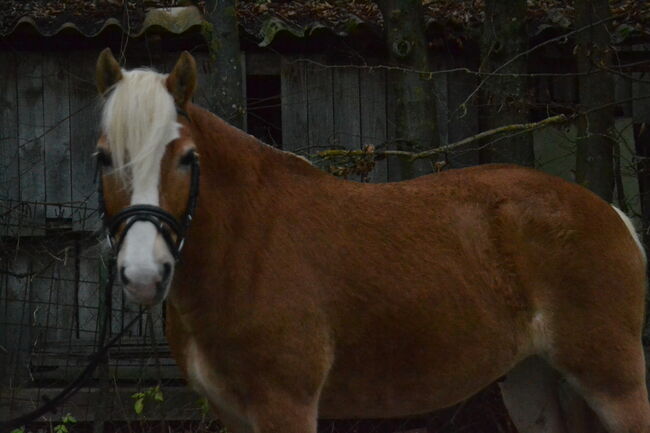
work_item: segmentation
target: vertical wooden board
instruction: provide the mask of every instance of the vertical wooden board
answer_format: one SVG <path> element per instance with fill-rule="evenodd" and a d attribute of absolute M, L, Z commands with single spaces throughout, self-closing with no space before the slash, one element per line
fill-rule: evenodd
<path fill-rule="evenodd" d="M 116 273 L 116 278 L 112 288 L 111 289 L 111 302 L 112 306 L 111 317 L 111 333 L 116 334 L 120 332 L 125 324 L 124 319 L 124 310 L 123 306 L 124 300 L 123 288 Z M 113 268 L 113 272 L 117 272 L 117 270 Z"/>
<path fill-rule="evenodd" d="M 17 57 L 12 53 L 4 51 L 0 53 L 0 103 L 0 236 L 15 236 L 16 232 L 11 226 L 14 216 L 10 209 L 14 208 L 20 199 L 19 179 L 18 136 L 18 104 L 16 75 Z"/>
<path fill-rule="evenodd" d="M 308 149 L 309 126 L 308 115 L 309 110 L 308 103 L 308 83 L 305 63 L 293 58 L 289 58 L 283 57 L 281 64 L 281 95 L 282 117 L 282 149 L 288 151 L 298 153 L 305 153 Z"/>
<path fill-rule="evenodd" d="M 334 116 L 334 144 L 338 147 L 342 147 L 348 149 L 359 149 L 361 145 L 360 95 L 359 80 L 359 72 L 357 68 L 338 68 L 333 70 Z M 348 176 L 348 180 L 361 181 L 361 176 L 353 174 Z"/>
<path fill-rule="evenodd" d="M 359 77 L 359 71 L 355 68 L 337 68 L 333 72 L 334 112 L 334 144 L 349 149 L 359 149 L 361 144 L 360 100 Z"/>
<path fill-rule="evenodd" d="M 396 121 L 395 123 L 397 106 L 396 95 L 390 90 L 393 86 L 390 86 L 391 81 L 397 79 L 397 75 L 401 73 L 400 71 L 392 70 L 386 70 L 386 116 L 387 120 L 386 124 L 387 138 L 387 144 L 386 148 L 390 150 L 395 150 L 396 148 L 395 142 L 396 138 Z M 392 157 L 387 159 L 388 181 L 392 182 L 402 180 L 399 158 Z"/>
<path fill-rule="evenodd" d="M 361 141 L 361 146 L 372 145 L 380 151 L 385 145 L 387 137 L 386 98 L 386 72 L 382 69 L 362 69 L 360 73 L 359 83 L 360 87 L 360 107 Z M 373 171 L 370 175 L 370 181 L 375 183 L 388 181 L 388 168 L 387 159 L 377 161 Z"/>
<path fill-rule="evenodd" d="M 447 78 L 448 96 L 448 142 L 453 143 L 475 134 L 479 132 L 478 101 L 478 96 L 474 96 L 466 102 L 465 102 L 468 97 L 476 88 L 478 84 L 477 78 L 472 74 L 464 72 L 450 72 Z M 466 167 L 479 164 L 479 152 L 476 144 L 470 144 L 466 146 L 452 151 L 448 155 L 449 162 L 452 168 Z"/>
<path fill-rule="evenodd" d="M 622 112 L 623 117 L 632 117 L 632 91 L 633 83 L 631 79 L 624 76 L 617 75 L 613 75 L 615 88 L 615 94 L 614 101 L 625 101 L 620 103 L 620 108 Z"/>
<path fill-rule="evenodd" d="M 632 93 L 636 98 L 632 103 L 632 116 L 635 123 L 650 123 L 650 83 L 647 82 L 649 78 L 648 74 L 641 75 L 637 73 L 636 77 L 645 81 L 634 81 L 632 88 Z"/>
<path fill-rule="evenodd" d="M 436 106 L 436 123 L 440 139 L 440 145 L 444 145 L 448 143 L 448 124 L 449 114 L 448 110 L 449 106 L 448 101 L 448 92 L 447 73 L 437 73 L 432 76 L 433 84 L 433 89 Z M 442 64 L 441 67 L 445 67 Z"/>
<path fill-rule="evenodd" d="M 57 341 L 57 344 L 65 344 L 69 347 L 75 324 L 74 319 L 75 262 L 74 248 L 70 247 L 64 250 L 60 255 L 58 260 L 55 260 L 49 273 L 52 279 L 50 297 L 52 302 L 48 332 L 48 341 Z"/>
<path fill-rule="evenodd" d="M 147 341 L 150 345 L 152 342 L 152 338 L 156 345 L 165 342 L 165 338 L 163 320 L 163 303 L 158 304 L 158 305 L 151 307 L 150 311 L 151 317 L 153 321 L 153 336 L 149 335 L 149 329 L 145 329 L 147 337 Z"/>
<path fill-rule="evenodd" d="M 199 105 L 209 110 L 210 102 L 207 95 L 210 94 L 209 89 L 212 85 L 210 82 L 210 76 L 212 68 L 212 63 L 210 62 L 209 55 L 205 53 L 198 53 L 194 56 L 197 64 L 197 90 L 194 96 L 194 102 Z M 178 59 L 178 55 L 173 52 L 168 59 L 168 66 L 170 72 L 172 70 Z"/>
<path fill-rule="evenodd" d="M 84 341 L 95 342 L 97 337 L 99 296 L 99 265 L 98 258 L 85 255 L 80 255 L 78 265 L 79 266 L 78 275 L 79 279 L 77 285 L 78 291 L 76 295 L 77 301 L 78 335 L 79 339 Z"/>
<path fill-rule="evenodd" d="M 10 382 L 10 372 L 13 370 L 11 362 L 12 352 L 15 346 L 14 337 L 16 334 L 17 320 L 16 315 L 17 309 L 15 303 L 15 295 L 13 289 L 13 281 L 14 277 L 10 277 L 12 270 L 10 266 L 9 260 L 0 260 L 0 371 L 5 372 L 0 378 L 0 390 L 7 386 Z M 1 390 L 0 392 L 0 399 L 3 398 Z"/>
<path fill-rule="evenodd" d="M 55 259 L 46 251 L 34 251 L 30 253 L 30 273 L 32 273 L 30 292 L 30 313 L 32 333 L 31 350 L 36 351 L 42 350 L 47 344 L 48 339 L 53 336 L 49 332 L 53 326 L 51 322 L 55 313 L 56 307 L 54 296 L 54 276 L 52 272 Z"/>
<path fill-rule="evenodd" d="M 29 268 L 29 260 L 26 254 L 19 252 L 12 259 L 5 262 L 9 274 L 6 278 L 3 296 L 3 316 L 1 320 L 4 322 L 5 337 L 2 344 L 8 350 L 6 361 L 9 367 L 5 370 L 6 382 L 11 381 L 16 387 L 28 373 L 26 368 L 30 347 L 31 338 L 29 292 L 30 281 Z"/>
<path fill-rule="evenodd" d="M 45 213 L 43 204 L 46 198 L 45 191 L 45 167 L 43 143 L 44 124 L 42 55 L 38 53 L 24 53 L 19 59 L 17 66 L 18 86 L 18 120 L 20 180 L 20 198 L 22 202 L 29 202 L 29 211 L 20 230 L 21 234 L 30 235 L 44 234 Z"/>
<path fill-rule="evenodd" d="M 563 67 L 558 66 L 555 72 L 564 74 L 552 77 L 551 85 L 553 100 L 555 102 L 569 104 L 577 103 L 578 80 L 575 71 L 569 70 Z"/>
<path fill-rule="evenodd" d="M 70 124 L 71 195 L 73 203 L 73 229 L 80 231 L 92 231 L 98 228 L 99 224 L 97 209 L 97 196 L 95 180 L 95 163 L 93 155 L 99 133 L 100 122 L 99 99 L 94 81 L 95 71 L 95 58 L 94 53 L 86 52 L 73 52 L 69 54 Z"/>
<path fill-rule="evenodd" d="M 248 131 L 248 116 L 246 112 L 247 102 L 247 70 L 246 53 L 242 50 L 240 59 L 241 75 L 241 83 L 242 95 L 243 107 L 244 113 L 242 117 L 242 128 L 244 131 Z"/>
<path fill-rule="evenodd" d="M 8 273 L 7 264 L 4 260 L 0 262 L 0 371 L 8 371 L 8 356 L 9 352 L 7 348 L 7 341 L 9 334 L 9 330 L 8 328 L 10 325 L 6 319 L 8 311 L 7 302 L 7 285 Z M 1 390 L 6 383 L 5 378 L 0 378 L 0 388 Z M 2 392 L 0 392 L 0 401 L 2 398 Z"/>
<path fill-rule="evenodd" d="M 46 132 L 43 138 L 45 157 L 45 172 L 46 200 L 48 204 L 46 211 L 46 218 L 71 218 L 71 211 L 69 204 L 71 200 L 70 168 L 70 128 L 69 113 L 70 115 L 68 60 L 65 52 L 47 53 L 43 59 L 44 118 L 44 125 Z"/>
<path fill-rule="evenodd" d="M 333 84 L 332 81 L 332 69 L 328 67 L 315 64 L 307 64 L 306 68 L 308 88 L 307 90 L 308 106 L 309 142 L 309 153 L 314 154 L 320 151 L 333 147 L 334 119 Z"/>

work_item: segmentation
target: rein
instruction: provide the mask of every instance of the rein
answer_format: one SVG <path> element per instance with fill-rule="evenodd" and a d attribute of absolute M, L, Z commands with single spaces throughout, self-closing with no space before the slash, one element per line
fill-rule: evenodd
<path fill-rule="evenodd" d="M 175 216 L 158 206 L 143 204 L 138 204 L 127 207 L 111 217 L 107 215 L 105 205 L 101 175 L 101 170 L 98 163 L 97 170 L 98 178 L 98 193 L 99 209 L 104 225 L 107 230 L 107 239 L 115 255 L 118 253 L 129 229 L 138 221 L 144 221 L 152 223 L 156 229 L 161 235 L 174 259 L 178 262 L 180 258 L 180 254 L 184 245 L 186 233 L 191 223 L 198 199 L 200 168 L 198 159 L 195 155 L 191 167 L 191 175 L 190 192 L 185 212 L 181 222 Z M 191 121 L 187 112 L 177 108 L 177 113 Z M 121 234 L 117 233 L 124 227 Z"/>

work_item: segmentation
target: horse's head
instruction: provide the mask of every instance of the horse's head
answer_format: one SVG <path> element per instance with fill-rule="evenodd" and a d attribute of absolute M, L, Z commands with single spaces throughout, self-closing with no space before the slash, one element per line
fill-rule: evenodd
<path fill-rule="evenodd" d="M 117 270 L 128 298 L 137 303 L 151 305 L 160 302 L 166 297 L 198 193 L 198 158 L 189 130 L 190 121 L 186 109 L 196 85 L 196 65 L 190 54 L 183 53 L 171 73 L 166 75 L 149 70 L 138 69 L 129 71 L 122 70 L 108 48 L 99 55 L 96 72 L 98 90 L 105 98 L 102 116 L 102 133 L 97 145 L 97 158 L 100 171 L 100 196 L 104 209 L 104 221 L 117 256 Z"/>

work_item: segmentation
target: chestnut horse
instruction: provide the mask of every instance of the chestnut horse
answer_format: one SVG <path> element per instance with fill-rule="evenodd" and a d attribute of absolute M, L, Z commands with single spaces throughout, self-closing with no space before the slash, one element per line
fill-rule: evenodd
<path fill-rule="evenodd" d="M 108 49 L 99 55 L 96 83 L 105 100 L 98 150 L 106 220 L 127 297 L 141 305 L 151 305 L 166 299 L 167 337 L 175 358 L 190 384 L 207 398 L 219 418 L 235 433 L 315 433 L 318 418 L 399 417 L 429 412 L 462 401 L 500 378 L 504 401 L 520 432 L 594 431 L 603 428 L 612 433 L 650 433 L 650 419 L 641 336 L 644 308 L 646 257 L 627 217 L 582 187 L 531 169 L 499 164 L 452 170 L 399 183 L 365 184 L 342 180 L 324 173 L 297 156 L 270 147 L 190 102 L 196 83 L 196 62 L 184 52 L 169 76 L 148 70 L 122 70 Z"/>

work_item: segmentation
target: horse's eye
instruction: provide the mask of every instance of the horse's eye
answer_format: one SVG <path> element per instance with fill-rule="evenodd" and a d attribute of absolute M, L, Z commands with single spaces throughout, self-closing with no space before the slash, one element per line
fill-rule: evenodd
<path fill-rule="evenodd" d="M 103 150 L 99 150 L 96 155 L 97 161 L 102 167 L 110 167 L 112 164 L 112 159 L 109 153 Z"/>
<path fill-rule="evenodd" d="M 191 166 L 194 162 L 196 158 L 196 154 L 195 154 L 194 150 L 190 150 L 181 157 L 179 164 L 182 166 Z"/>

